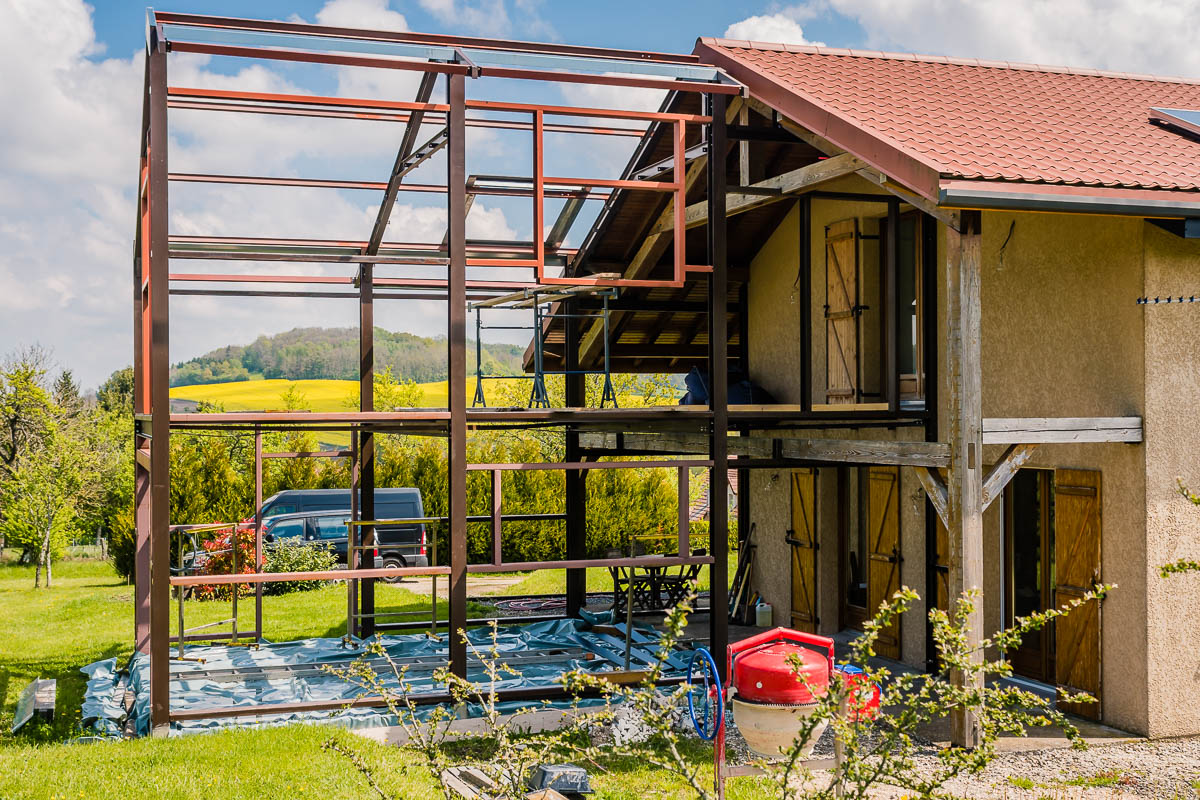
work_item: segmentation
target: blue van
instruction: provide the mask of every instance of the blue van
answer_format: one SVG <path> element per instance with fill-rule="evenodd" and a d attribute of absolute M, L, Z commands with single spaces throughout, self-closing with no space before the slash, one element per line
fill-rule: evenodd
<path fill-rule="evenodd" d="M 381 525 L 376 528 L 376 540 L 380 566 L 387 568 L 404 567 L 425 567 L 429 565 L 427 546 L 427 531 L 424 523 L 406 523 L 394 525 Z M 301 514 L 316 516 L 321 512 L 338 512 L 350 509 L 350 489 L 305 489 L 282 491 L 265 500 L 262 507 L 262 518 Z M 420 490 L 415 488 L 376 488 L 375 493 L 375 519 L 419 519 L 425 517 Z"/>

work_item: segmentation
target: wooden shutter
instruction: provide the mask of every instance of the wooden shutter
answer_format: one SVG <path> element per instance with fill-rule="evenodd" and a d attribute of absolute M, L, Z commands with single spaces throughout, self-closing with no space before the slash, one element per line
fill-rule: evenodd
<path fill-rule="evenodd" d="M 811 468 L 793 469 L 791 481 L 791 526 L 787 538 L 791 554 L 791 627 L 797 630 L 810 633 L 817 633 L 816 551 L 815 502 L 816 469 Z"/>
<path fill-rule="evenodd" d="M 867 581 L 868 587 L 867 605 L 868 615 L 874 615 L 881 604 L 890 598 L 899 588 L 900 541 L 899 534 L 899 467 L 870 467 L 869 471 L 868 536 L 869 555 Z M 895 659 L 900 657 L 900 624 L 898 616 L 882 631 L 875 648 L 878 655 Z"/>
<path fill-rule="evenodd" d="M 825 312 L 827 339 L 826 344 L 827 374 L 827 403 L 853 403 L 857 402 L 858 376 L 858 240 L 857 219 L 847 219 L 826 227 L 826 299 Z"/>
<path fill-rule="evenodd" d="M 935 607 L 944 611 L 949 612 L 949 565 L 948 561 L 949 539 L 947 528 L 930 504 L 926 511 L 935 516 L 936 534 L 936 550 L 933 561 L 933 566 L 936 576 Z"/>
<path fill-rule="evenodd" d="M 1054 511 L 1055 559 L 1054 606 L 1059 607 L 1081 596 L 1101 580 L 1101 479 L 1098 471 L 1064 469 L 1055 471 Z M 1055 659 L 1056 681 L 1060 688 L 1073 692 L 1086 691 L 1101 701 L 1101 611 L 1099 601 L 1093 600 L 1055 621 Z M 1093 719 L 1101 718 L 1101 702 L 1075 704 L 1059 703 L 1060 710 Z"/>

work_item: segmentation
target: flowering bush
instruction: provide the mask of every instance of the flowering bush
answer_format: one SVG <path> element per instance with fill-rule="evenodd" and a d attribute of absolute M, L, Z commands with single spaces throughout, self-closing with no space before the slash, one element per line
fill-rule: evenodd
<path fill-rule="evenodd" d="M 203 541 L 200 546 L 204 552 L 197 558 L 198 565 L 195 573 L 203 575 L 227 575 L 233 573 L 233 549 L 230 544 L 233 539 L 232 532 L 224 532 Z M 237 558 L 237 573 L 242 574 L 253 574 L 258 571 L 255 566 L 255 532 L 253 528 L 248 527 L 239 529 L 236 534 Z M 234 584 L 202 584 L 194 587 L 194 596 L 201 600 L 231 599 Z M 253 584 L 236 584 L 239 596 L 248 596 L 253 594 Z"/>

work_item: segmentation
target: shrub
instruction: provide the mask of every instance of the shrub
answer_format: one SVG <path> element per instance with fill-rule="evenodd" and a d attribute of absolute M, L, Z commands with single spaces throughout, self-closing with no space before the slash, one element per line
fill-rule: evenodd
<path fill-rule="evenodd" d="M 309 572 L 330 570 L 336 568 L 337 562 L 335 554 L 326 548 L 314 545 L 284 543 L 267 547 L 263 569 L 264 573 Z M 294 592 L 315 590 L 326 584 L 325 580 L 279 582 L 264 584 L 264 594 L 277 595 Z"/>
<path fill-rule="evenodd" d="M 116 572 L 128 583 L 133 583 L 134 577 L 136 550 L 135 517 L 134 510 L 132 506 L 113 515 L 110 522 L 109 558 Z"/>
<path fill-rule="evenodd" d="M 229 532 L 204 540 L 201 545 L 208 557 L 197 570 L 198 575 L 225 575 L 233 573 L 233 551 L 230 545 L 232 536 Z M 252 574 L 256 571 L 254 563 L 255 533 L 252 528 L 243 528 L 236 533 L 238 574 Z M 205 584 L 194 587 L 195 596 L 199 599 L 231 599 L 233 584 Z M 249 584 L 236 584 L 239 596 L 248 596 L 253 594 L 253 586 Z"/>

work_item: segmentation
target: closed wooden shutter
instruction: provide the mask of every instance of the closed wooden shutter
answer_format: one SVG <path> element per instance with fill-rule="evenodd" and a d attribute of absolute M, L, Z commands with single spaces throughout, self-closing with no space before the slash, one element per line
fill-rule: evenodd
<path fill-rule="evenodd" d="M 1101 581 L 1101 479 L 1098 471 L 1064 469 L 1055 471 L 1054 510 L 1055 559 L 1054 606 L 1060 607 L 1080 597 Z M 1088 692 L 1101 701 L 1101 610 L 1099 601 L 1092 600 L 1055 621 L 1055 661 L 1056 681 L 1060 688 L 1072 692 Z M 1059 702 L 1059 709 L 1091 719 L 1101 719 L 1101 702 L 1072 704 Z"/>
<path fill-rule="evenodd" d="M 827 403 L 853 403 L 857 401 L 858 379 L 858 240 L 857 219 L 847 219 L 826 227 L 826 294 L 825 317 L 826 321 Z"/>
<path fill-rule="evenodd" d="M 869 472 L 868 528 L 868 545 L 870 549 L 867 580 L 868 585 L 867 612 L 873 616 L 881 604 L 889 599 L 899 588 L 900 539 L 899 516 L 899 467 L 870 467 Z M 900 620 L 895 616 L 889 626 L 881 632 L 875 649 L 878 655 L 895 659 L 900 658 Z"/>
<path fill-rule="evenodd" d="M 793 469 L 791 481 L 791 528 L 788 532 L 787 540 L 790 546 L 792 567 L 791 588 L 791 625 L 793 629 L 816 634 L 818 620 L 816 610 L 816 550 L 815 487 L 817 470 L 811 468 Z"/>

